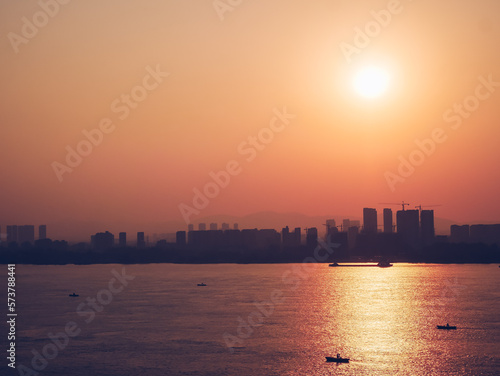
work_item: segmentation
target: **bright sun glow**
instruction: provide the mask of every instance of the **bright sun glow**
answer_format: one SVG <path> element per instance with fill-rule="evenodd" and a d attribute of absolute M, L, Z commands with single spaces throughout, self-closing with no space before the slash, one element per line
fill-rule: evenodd
<path fill-rule="evenodd" d="M 375 67 L 366 67 L 358 72 L 354 79 L 354 87 L 357 93 L 365 97 L 369 98 L 373 98 L 378 97 L 384 93 L 387 89 L 389 84 L 390 79 L 389 74 L 385 71 L 379 68 Z"/>

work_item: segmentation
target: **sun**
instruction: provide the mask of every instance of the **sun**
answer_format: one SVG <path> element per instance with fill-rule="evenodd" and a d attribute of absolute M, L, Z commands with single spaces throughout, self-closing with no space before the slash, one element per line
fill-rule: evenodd
<path fill-rule="evenodd" d="M 367 98 L 375 98 L 380 96 L 385 93 L 388 88 L 390 80 L 389 74 L 384 70 L 380 68 L 373 66 L 363 68 L 355 75 L 353 83 L 355 91 L 360 95 Z"/>

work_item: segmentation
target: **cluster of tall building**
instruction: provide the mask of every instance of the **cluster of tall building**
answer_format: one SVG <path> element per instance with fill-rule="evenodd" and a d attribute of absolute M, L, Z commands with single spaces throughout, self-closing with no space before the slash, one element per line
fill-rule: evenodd
<path fill-rule="evenodd" d="M 198 226 L 198 231 L 206 231 L 207 227 L 205 223 L 199 223 Z M 214 230 L 218 230 L 218 224 L 216 223 L 210 223 L 209 226 L 209 230 L 214 231 Z M 221 226 L 221 230 L 229 230 L 230 228 L 230 224 L 226 223 L 222 223 Z M 188 232 L 191 231 L 195 231 L 195 225 L 193 224 L 189 224 L 188 227 Z M 234 231 L 239 229 L 239 227 L 238 223 L 234 223 L 233 226 Z"/>
<path fill-rule="evenodd" d="M 11 243 L 16 243 L 20 245 L 26 243 L 34 244 L 35 240 L 35 225 L 6 225 L 6 236 L 5 240 L 8 244 Z M 47 230 L 46 225 L 39 225 L 38 228 L 38 240 L 42 240 L 47 238 Z M 1 234 L 1 227 L 0 232 Z"/>
<path fill-rule="evenodd" d="M 273 229 L 238 229 L 236 223 L 233 229 L 223 229 L 217 230 L 215 226 L 208 230 L 193 230 L 192 226 L 189 227 L 187 233 L 184 231 L 178 231 L 176 235 L 177 245 L 186 245 L 194 249 L 233 248 L 260 249 L 266 249 L 273 247 L 297 248 L 303 245 L 310 247 L 316 247 L 318 240 L 318 232 L 316 227 L 306 229 L 306 235 L 304 244 L 302 241 L 302 232 L 301 228 L 296 228 L 291 232 L 288 226 L 282 229 L 281 233 Z"/>
<path fill-rule="evenodd" d="M 400 240 L 409 245 L 415 247 L 422 245 L 429 245 L 433 243 L 435 238 L 434 215 L 434 210 L 405 210 L 404 205 L 402 210 L 397 211 L 396 216 L 396 227 L 398 236 Z M 363 213 L 364 233 L 378 233 L 377 217 L 377 213 L 376 209 L 368 208 L 364 208 Z M 383 233 L 390 234 L 394 232 L 393 213 L 391 208 L 383 208 Z"/>
<path fill-rule="evenodd" d="M 120 232 L 118 239 L 118 244 L 116 244 L 114 234 L 108 231 L 104 232 L 97 233 L 91 236 L 91 245 L 93 249 L 100 250 L 105 250 L 117 246 L 122 247 L 122 248 L 127 246 L 127 232 Z M 145 234 L 144 232 L 137 232 L 137 236 L 135 246 L 140 249 L 146 248 L 147 244 Z"/>
<path fill-rule="evenodd" d="M 402 210 L 397 210 L 395 222 L 392 209 L 383 208 L 382 222 L 379 226 L 377 209 L 373 208 L 363 208 L 362 224 L 359 220 L 343 219 L 338 226 L 333 218 L 326 220 L 326 236 L 349 249 L 370 247 L 376 239 L 381 240 L 383 244 L 398 247 L 403 244 L 414 249 L 438 242 L 500 244 L 500 224 L 482 225 L 452 225 L 450 229 L 450 237 L 436 237 L 434 225 L 434 210 L 405 210 L 404 204 Z M 318 229 L 314 227 L 305 229 L 305 237 L 302 236 L 302 230 L 299 226 L 292 230 L 287 226 L 279 232 L 273 229 L 239 229 L 238 224 L 222 223 L 220 227 L 217 223 L 206 223 L 199 223 L 196 230 L 193 224 L 188 225 L 188 231 L 179 231 L 171 235 L 169 242 L 178 246 L 196 249 L 204 249 L 221 247 L 255 249 L 266 249 L 270 247 L 287 248 L 297 248 L 302 246 L 315 247 L 318 241 Z M 116 246 L 124 248 L 128 245 L 143 249 L 150 245 L 144 232 L 138 232 L 134 242 L 127 243 L 127 232 L 120 232 L 116 241 L 113 234 L 108 231 L 97 233 L 91 236 L 91 245 L 94 250 L 105 250 Z M 9 244 L 14 242 L 20 245 L 28 243 L 33 245 L 35 241 L 35 225 L 9 225 L 0 240 Z M 39 225 L 38 230 L 38 240 L 47 239 L 47 225 Z M 168 243 L 165 239 L 158 242 Z"/>

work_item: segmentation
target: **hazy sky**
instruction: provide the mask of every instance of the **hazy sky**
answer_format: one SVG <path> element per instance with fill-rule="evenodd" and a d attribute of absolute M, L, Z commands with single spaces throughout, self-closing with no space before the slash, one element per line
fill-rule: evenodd
<path fill-rule="evenodd" d="M 244 215 L 258 211 L 297 212 L 312 215 L 335 214 L 360 215 L 363 207 L 384 208 L 377 203 L 407 201 L 415 205 L 441 204 L 435 215 L 463 222 L 478 220 L 500 221 L 499 137 L 500 133 L 500 1 L 385 1 L 213 0 L 71 1 L 0 1 L 1 55 L 0 130 L 1 224 L 48 223 L 68 220 L 108 222 L 184 221 L 178 205 L 190 206 L 199 213 L 189 219 L 216 214 Z M 391 77 L 385 94 L 367 99 L 353 90 L 354 75 L 365 66 L 377 66 Z M 229 162 L 234 174 L 227 186 L 209 192 L 208 206 L 193 207 L 194 188 L 201 190 L 213 180 L 208 173 L 224 170 Z M 425 143 L 427 154 L 420 153 L 415 140 L 429 139 L 434 134 L 440 143 Z M 68 148 L 78 150 L 87 155 L 67 165 Z M 398 172 L 401 156 L 418 166 Z M 83 131 L 92 133 L 96 144 L 90 152 Z M 278 110 L 290 114 L 272 122 Z M 253 146 L 248 137 L 261 137 Z"/>

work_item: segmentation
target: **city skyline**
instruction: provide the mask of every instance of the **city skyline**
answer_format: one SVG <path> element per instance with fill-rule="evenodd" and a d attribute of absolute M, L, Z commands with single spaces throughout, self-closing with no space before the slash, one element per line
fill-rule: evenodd
<path fill-rule="evenodd" d="M 384 207 L 381 212 L 374 208 L 363 208 L 361 220 L 339 217 L 339 226 L 333 218 L 327 219 L 317 227 L 304 227 L 305 231 L 312 229 L 323 236 L 340 232 L 345 232 L 350 237 L 356 236 L 360 233 L 369 234 L 400 234 L 409 239 L 409 243 L 428 245 L 432 244 L 435 237 L 448 238 L 452 241 L 465 237 L 464 230 L 468 233 L 470 228 L 476 229 L 482 226 L 486 226 L 497 229 L 498 224 L 494 223 L 450 224 L 445 234 L 436 231 L 434 209 L 423 209 L 422 205 L 415 206 L 415 209 L 406 209 L 411 204 L 403 202 L 400 204 L 395 203 L 390 205 L 401 205 L 403 209 L 393 212 L 391 208 Z M 142 231 L 137 232 L 136 247 L 141 248 L 154 245 L 148 242 L 151 235 L 153 242 L 161 241 L 186 243 L 186 240 L 180 240 L 179 233 L 201 232 L 214 231 L 222 232 L 240 229 L 240 223 L 214 222 L 212 218 L 208 223 L 200 222 L 189 224 L 183 229 L 176 228 L 173 232 L 154 233 Z M 0 224 L 0 243 L 8 244 L 15 241 L 19 244 L 24 242 L 35 243 L 35 225 L 7 225 L 5 234 L 1 232 Z M 106 228 L 105 232 L 97 232 L 91 236 L 89 244 L 94 245 L 94 237 L 102 237 L 102 244 L 109 246 L 130 246 L 131 241 L 127 242 L 127 231 L 120 230 L 116 239 L 113 232 Z M 243 226 L 242 230 L 271 228 L 281 233 L 283 246 L 288 242 L 295 242 L 297 238 L 301 239 L 302 226 L 296 227 L 291 231 L 288 224 L 273 227 L 251 226 Z M 47 239 L 47 225 L 38 225 L 38 240 Z M 56 238 L 52 240 L 68 240 L 75 244 L 73 239 Z M 350 230 L 356 229 L 351 235 Z M 492 235 L 483 235 L 487 238 Z M 440 205 L 429 205 L 432 207 Z"/>
<path fill-rule="evenodd" d="M 216 215 L 246 216 L 256 212 L 299 212 L 313 217 L 333 212 L 350 217 L 364 204 L 419 199 L 418 204 L 441 204 L 440 216 L 461 223 L 500 222 L 499 180 L 489 163 L 500 159 L 496 141 L 500 137 L 496 107 L 500 77 L 499 29 L 490 17 L 500 12 L 500 4 L 486 1 L 481 7 L 466 2 L 433 4 L 402 1 L 389 10 L 387 2 L 365 4 L 367 8 L 360 12 L 359 5 L 321 1 L 315 5 L 297 1 L 255 2 L 219 14 L 210 3 L 192 5 L 152 0 L 151 8 L 128 5 L 117 9 L 90 1 L 59 4 L 52 18 L 37 2 L 2 4 L 3 57 L 0 144 L 2 187 L 0 202 L 3 219 L 13 223 L 43 223 L 85 222 L 126 223 L 185 222 Z M 384 92 L 375 97 L 365 81 L 378 83 L 384 76 L 369 67 L 375 64 L 391 77 Z M 431 17 L 451 7 L 454 16 Z M 252 24 L 260 24 L 259 32 L 247 28 Z M 380 29 L 366 35 L 371 25 Z M 426 29 L 420 29 L 425 14 Z"/>

